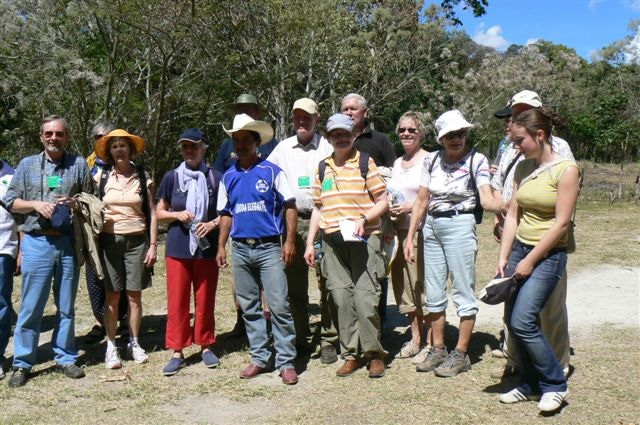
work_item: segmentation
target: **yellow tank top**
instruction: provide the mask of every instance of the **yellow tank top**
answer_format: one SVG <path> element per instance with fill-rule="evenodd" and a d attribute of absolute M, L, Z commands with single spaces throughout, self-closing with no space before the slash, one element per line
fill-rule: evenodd
<path fill-rule="evenodd" d="M 570 167 L 578 167 L 574 161 L 566 159 L 558 161 L 539 171 L 536 162 L 532 159 L 523 161 L 517 165 L 514 176 L 516 181 L 521 182 L 516 197 L 519 206 L 522 210 L 522 215 L 519 224 L 516 237 L 521 242 L 528 245 L 536 245 L 555 222 L 556 205 L 558 198 L 558 185 L 565 171 Z M 565 232 L 554 248 L 565 248 L 567 244 L 567 235 Z"/>

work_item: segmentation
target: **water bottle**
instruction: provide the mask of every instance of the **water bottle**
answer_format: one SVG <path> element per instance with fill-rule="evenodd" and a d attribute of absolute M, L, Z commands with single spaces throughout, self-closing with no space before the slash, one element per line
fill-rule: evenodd
<path fill-rule="evenodd" d="M 54 189 L 54 196 L 57 197 L 63 196 L 64 194 L 62 190 L 63 183 L 63 179 L 61 177 L 58 182 L 58 184 Z"/>
<path fill-rule="evenodd" d="M 209 248 L 210 248 L 210 244 L 207 238 L 205 237 L 201 237 L 203 238 L 196 237 L 197 244 L 200 250 L 203 251 Z M 200 220 L 193 220 L 191 223 L 190 230 L 194 235 L 195 237 L 195 234 L 197 226 L 200 222 Z"/>

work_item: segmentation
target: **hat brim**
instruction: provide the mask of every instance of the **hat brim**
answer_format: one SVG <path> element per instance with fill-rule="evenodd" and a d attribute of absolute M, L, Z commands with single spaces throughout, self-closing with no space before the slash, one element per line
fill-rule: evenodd
<path fill-rule="evenodd" d="M 470 129 L 474 127 L 474 125 L 469 123 L 463 124 L 465 123 L 461 123 L 459 124 L 444 128 L 439 132 L 437 142 L 438 140 L 438 143 L 442 144 L 442 143 L 441 139 L 449 133 L 458 131 L 464 129 Z"/>
<path fill-rule="evenodd" d="M 252 131 L 258 133 L 260 136 L 260 145 L 264 144 L 268 142 L 272 139 L 274 135 L 274 131 L 270 125 L 265 122 L 256 120 L 246 124 L 241 127 L 237 128 L 228 129 L 223 126 L 223 130 L 231 137 L 233 137 L 233 133 L 240 131 Z"/>
<path fill-rule="evenodd" d="M 510 106 L 505 106 L 504 108 L 495 112 L 494 113 L 494 117 L 502 119 L 505 118 L 509 117 L 512 115 L 512 111 Z"/>
<path fill-rule="evenodd" d="M 110 156 L 108 151 L 109 141 L 112 138 L 117 137 L 121 137 L 129 139 L 131 141 L 135 151 L 131 153 L 131 156 L 140 154 L 144 152 L 145 146 L 145 141 L 141 137 L 129 134 L 125 135 L 116 134 L 112 135 L 108 134 L 97 140 L 95 144 L 94 150 L 97 156 L 103 161 L 108 163 L 110 160 Z"/>
<path fill-rule="evenodd" d="M 230 114 L 236 114 L 237 109 L 243 107 L 247 107 L 245 106 L 251 105 L 255 106 L 262 115 L 266 114 L 267 111 L 265 107 L 259 104 L 255 103 L 232 103 L 225 106 L 225 111 Z"/>

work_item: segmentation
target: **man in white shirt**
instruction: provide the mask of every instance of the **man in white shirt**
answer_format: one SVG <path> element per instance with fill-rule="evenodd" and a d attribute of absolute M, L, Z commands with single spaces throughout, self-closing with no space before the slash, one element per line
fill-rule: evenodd
<path fill-rule="evenodd" d="M 294 104 L 292 110 L 292 118 L 295 135 L 280 142 L 266 159 L 283 169 L 290 185 L 293 189 L 298 210 L 298 221 L 296 241 L 296 254 L 293 264 L 287 267 L 288 293 L 297 336 L 296 347 L 299 354 L 305 352 L 310 342 L 308 306 L 309 302 L 308 291 L 308 267 L 303 257 L 305 250 L 310 218 L 314 203 L 312 197 L 312 185 L 319 162 L 331 154 L 333 149 L 326 139 L 315 131 L 320 116 L 316 102 L 308 98 L 300 98 Z M 336 345 L 338 341 L 335 323 L 335 308 L 326 289 L 324 280 L 319 274 L 319 284 L 321 295 L 321 361 L 326 364 L 337 361 Z"/>

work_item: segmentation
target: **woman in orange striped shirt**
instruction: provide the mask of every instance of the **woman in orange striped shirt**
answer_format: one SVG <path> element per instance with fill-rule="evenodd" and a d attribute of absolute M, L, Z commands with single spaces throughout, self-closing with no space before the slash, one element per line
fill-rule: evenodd
<path fill-rule="evenodd" d="M 369 378 L 381 378 L 385 372 L 384 358 L 386 354 L 380 342 L 380 320 L 377 308 L 380 297 L 380 280 L 385 274 L 385 264 L 382 256 L 380 232 L 381 216 L 388 208 L 385 184 L 373 160 L 354 149 L 353 121 L 348 115 L 336 114 L 329 118 L 327 125 L 327 137 L 334 149 L 334 153 L 321 162 L 316 173 L 313 190 L 315 206 L 311 217 L 305 259 L 310 266 L 315 266 L 314 242 L 318 229 L 322 230 L 323 254 L 320 268 L 327 281 L 327 287 L 337 307 L 340 347 L 346 362 L 335 373 L 341 377 L 350 375 L 358 369 L 363 358 L 368 360 Z"/>

